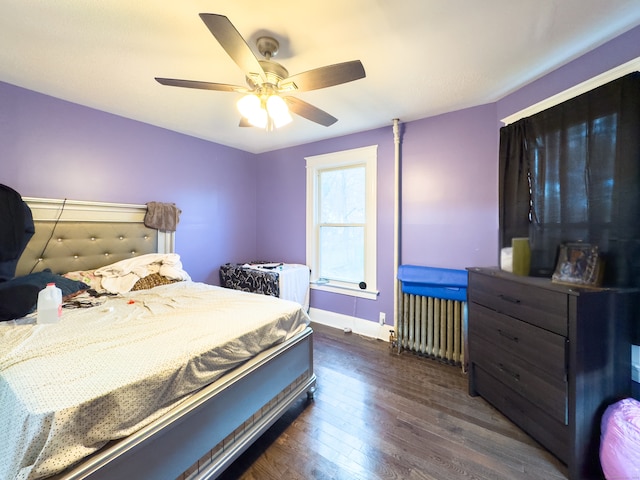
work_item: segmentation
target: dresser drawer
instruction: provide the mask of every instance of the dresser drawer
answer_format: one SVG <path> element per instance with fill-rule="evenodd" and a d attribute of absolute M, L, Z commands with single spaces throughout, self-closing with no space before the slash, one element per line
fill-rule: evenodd
<path fill-rule="evenodd" d="M 525 284 L 477 273 L 470 271 L 469 276 L 468 300 L 496 311 L 519 319 L 566 337 L 568 333 L 567 319 L 568 311 L 568 295 L 562 292 L 540 288 L 531 288 Z"/>
<path fill-rule="evenodd" d="M 530 364 L 531 368 L 539 371 L 559 381 L 565 382 L 567 378 L 567 341 L 565 337 L 506 315 L 501 314 L 472 302 L 469 306 L 469 316 L 468 323 L 469 339 L 481 338 L 492 344 Z M 472 357 L 475 352 L 471 351 Z"/>
<path fill-rule="evenodd" d="M 479 394 L 535 439 L 552 452 L 562 461 L 567 463 L 569 459 L 569 427 L 557 421 L 551 417 L 541 408 L 515 392 L 507 388 L 498 380 L 480 367 L 474 365 L 474 373 L 477 389 Z"/>
<path fill-rule="evenodd" d="M 547 375 L 532 367 L 530 363 L 525 362 L 519 357 L 496 347 L 482 338 L 477 337 L 470 340 L 469 347 L 473 364 L 480 366 L 503 384 L 546 412 L 550 417 L 563 424 L 567 424 L 568 420 L 567 410 L 568 394 L 567 383 Z"/>

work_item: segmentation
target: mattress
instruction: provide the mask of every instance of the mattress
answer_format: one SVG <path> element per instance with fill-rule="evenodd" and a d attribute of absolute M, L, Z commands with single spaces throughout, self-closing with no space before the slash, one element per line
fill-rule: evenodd
<path fill-rule="evenodd" d="M 190 395 L 264 350 L 294 336 L 308 325 L 309 317 L 295 302 L 187 281 L 119 295 L 98 306 L 64 311 L 61 322 L 51 325 L 36 325 L 33 320 L 0 323 L 0 431 L 4 434 L 0 446 L 0 479 L 36 479 L 53 475 L 99 449 L 109 441 L 128 436 L 188 399 Z"/>
<path fill-rule="evenodd" d="M 228 263 L 220 267 L 220 280 L 223 287 L 274 296 L 299 303 L 306 312 L 309 308 L 309 289 L 310 271 L 308 266 L 301 264 L 277 263 L 258 263 L 232 264 Z"/>

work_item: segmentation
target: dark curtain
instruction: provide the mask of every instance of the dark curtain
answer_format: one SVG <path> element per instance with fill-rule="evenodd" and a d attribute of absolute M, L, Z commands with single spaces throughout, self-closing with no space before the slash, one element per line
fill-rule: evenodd
<path fill-rule="evenodd" d="M 550 276 L 554 270 L 559 244 L 570 242 L 597 244 L 605 261 L 604 285 L 640 287 L 640 73 L 635 72 L 542 112 L 502 128 L 500 134 L 500 225 L 502 246 L 508 246 L 513 236 L 529 236 L 531 247 L 531 275 Z M 523 189 L 527 191 L 526 206 Z"/>
<path fill-rule="evenodd" d="M 500 234 L 501 248 L 511 246 L 511 240 L 515 237 L 527 237 L 529 232 L 530 197 L 528 174 L 528 163 L 525 151 L 526 142 L 523 121 L 519 121 L 500 130 L 499 167 L 500 176 L 499 181 L 499 224 L 501 228 Z"/>

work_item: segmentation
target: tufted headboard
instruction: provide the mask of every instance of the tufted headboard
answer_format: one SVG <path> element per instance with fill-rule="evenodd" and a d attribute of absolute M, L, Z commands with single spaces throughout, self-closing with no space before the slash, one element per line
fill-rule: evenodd
<path fill-rule="evenodd" d="M 56 273 L 93 269 L 135 256 L 150 253 L 169 253 L 174 251 L 174 233 L 147 228 L 143 223 L 147 205 L 122 204 L 22 197 L 32 210 L 35 227 L 35 233 L 22 255 L 17 267 L 16 276 L 26 275 L 32 271 L 40 271 L 47 268 Z"/>

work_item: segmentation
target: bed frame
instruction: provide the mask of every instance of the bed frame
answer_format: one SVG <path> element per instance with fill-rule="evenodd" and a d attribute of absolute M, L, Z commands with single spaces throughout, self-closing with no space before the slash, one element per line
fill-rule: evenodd
<path fill-rule="evenodd" d="M 264 352 L 200 391 L 167 414 L 127 438 L 113 442 L 68 470 L 51 478 L 57 480 L 133 478 L 138 479 L 213 479 L 220 474 L 295 403 L 305 397 L 312 400 L 317 380 L 313 370 L 313 331 L 308 328 L 297 336 Z M 174 246 L 174 233 L 162 232 L 144 227 L 143 222 L 146 205 L 136 205 L 25 198 L 33 213 L 36 231 L 18 265 L 18 275 L 49 268 L 56 273 L 92 269 L 145 253 L 171 253 Z"/>

